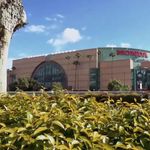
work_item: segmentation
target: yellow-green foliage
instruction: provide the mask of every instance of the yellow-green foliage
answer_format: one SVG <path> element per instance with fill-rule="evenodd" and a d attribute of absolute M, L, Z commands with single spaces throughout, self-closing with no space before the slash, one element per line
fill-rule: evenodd
<path fill-rule="evenodd" d="M 64 93 L 62 92 L 50 96 L 45 93 L 37 96 L 33 94 L 34 95 L 28 95 L 25 93 L 18 93 L 15 95 L 0 95 L 0 150 L 112 150 L 116 149 L 120 150 L 122 149 L 137 150 L 150 149 L 150 103 L 147 99 L 143 104 L 122 102 L 119 100 L 114 102 L 111 98 L 102 103 L 103 102 L 98 102 L 92 97 L 84 99 L 77 95 L 62 94 Z"/>

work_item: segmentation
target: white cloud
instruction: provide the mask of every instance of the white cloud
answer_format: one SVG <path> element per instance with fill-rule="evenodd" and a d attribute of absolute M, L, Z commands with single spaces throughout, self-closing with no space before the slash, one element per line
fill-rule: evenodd
<path fill-rule="evenodd" d="M 45 17 L 45 20 L 50 21 L 52 21 L 52 18 L 48 17 Z"/>
<path fill-rule="evenodd" d="M 58 36 L 58 37 L 54 39 L 52 37 L 49 41 L 48 39 L 48 43 L 57 48 L 58 47 L 62 46 L 69 43 L 75 43 L 81 40 L 82 38 L 82 37 L 79 30 L 78 30 L 74 28 L 67 28 L 59 35 Z"/>
<path fill-rule="evenodd" d="M 62 21 L 64 18 L 65 17 L 61 14 L 57 14 L 53 17 L 45 17 L 45 20 L 48 21 L 54 22 L 58 22 L 62 23 L 64 21 Z"/>
<path fill-rule="evenodd" d="M 125 47 L 126 48 L 131 47 L 131 44 L 129 43 L 121 43 L 120 45 L 112 44 L 107 44 L 106 47 Z"/>
<path fill-rule="evenodd" d="M 55 21 L 56 23 L 57 19 L 56 17 L 52 18 L 49 17 L 45 17 L 45 20 L 50 21 Z"/>
<path fill-rule="evenodd" d="M 53 39 L 49 39 L 48 42 L 49 44 L 53 44 L 54 43 L 54 39 L 52 38 Z"/>
<path fill-rule="evenodd" d="M 106 47 L 117 47 L 117 45 L 115 44 L 107 44 Z"/>
<path fill-rule="evenodd" d="M 40 33 L 45 32 L 46 28 L 44 25 L 32 25 L 28 26 L 25 30 L 25 32 L 29 32 Z"/>
<path fill-rule="evenodd" d="M 59 18 L 63 19 L 65 17 L 61 14 L 57 14 L 56 16 Z"/>
<path fill-rule="evenodd" d="M 125 48 L 131 47 L 131 44 L 129 43 L 121 43 L 121 47 L 127 47 Z"/>

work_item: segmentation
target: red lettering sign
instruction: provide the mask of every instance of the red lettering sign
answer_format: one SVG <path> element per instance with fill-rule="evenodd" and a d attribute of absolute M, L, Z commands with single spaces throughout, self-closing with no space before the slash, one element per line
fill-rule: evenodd
<path fill-rule="evenodd" d="M 147 58 L 148 57 L 146 52 L 139 51 L 129 50 L 117 50 L 117 55 L 128 55 L 132 56 L 141 57 Z"/>

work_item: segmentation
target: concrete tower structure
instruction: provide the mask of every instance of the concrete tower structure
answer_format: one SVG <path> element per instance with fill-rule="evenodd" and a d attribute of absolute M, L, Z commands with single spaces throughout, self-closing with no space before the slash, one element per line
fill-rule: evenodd
<path fill-rule="evenodd" d="M 7 86 L 7 76 L 6 69 L 8 53 L 8 50 L 11 38 L 14 32 L 18 29 L 25 25 L 26 21 L 26 15 L 22 4 L 22 0 L 0 0 L 0 92 L 6 92 Z"/>

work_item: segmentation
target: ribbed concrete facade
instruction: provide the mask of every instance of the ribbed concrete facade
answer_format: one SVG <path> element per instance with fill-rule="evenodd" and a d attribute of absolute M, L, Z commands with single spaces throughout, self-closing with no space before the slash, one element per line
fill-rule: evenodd
<path fill-rule="evenodd" d="M 149 58 L 150 54 L 149 51 L 145 51 L 136 49 L 116 48 L 95 48 L 91 49 L 87 49 L 61 53 L 57 54 L 53 54 L 45 56 L 41 56 L 26 58 L 19 59 L 13 61 L 13 70 L 8 72 L 8 84 L 19 78 L 27 77 L 36 79 L 41 82 L 44 81 L 45 85 L 49 85 L 49 89 L 52 85 L 47 82 L 60 82 L 59 75 L 57 80 L 55 77 L 56 72 L 59 72 L 61 77 L 62 74 L 55 68 L 55 64 L 60 66 L 61 66 L 63 74 L 65 77 L 67 83 L 65 84 L 67 89 L 72 90 L 107 90 L 107 86 L 109 82 L 115 79 L 120 81 L 123 85 L 128 85 L 129 89 L 138 90 L 139 83 L 144 85 L 141 90 L 146 90 L 149 85 L 144 82 L 148 82 L 150 74 L 150 63 Z M 143 70 L 144 81 L 142 81 L 143 79 L 137 77 L 136 73 L 140 73 L 139 70 Z M 42 70 L 42 66 L 44 66 L 44 62 L 47 66 L 47 70 L 46 67 Z M 53 64 L 53 66 L 50 65 Z"/>

